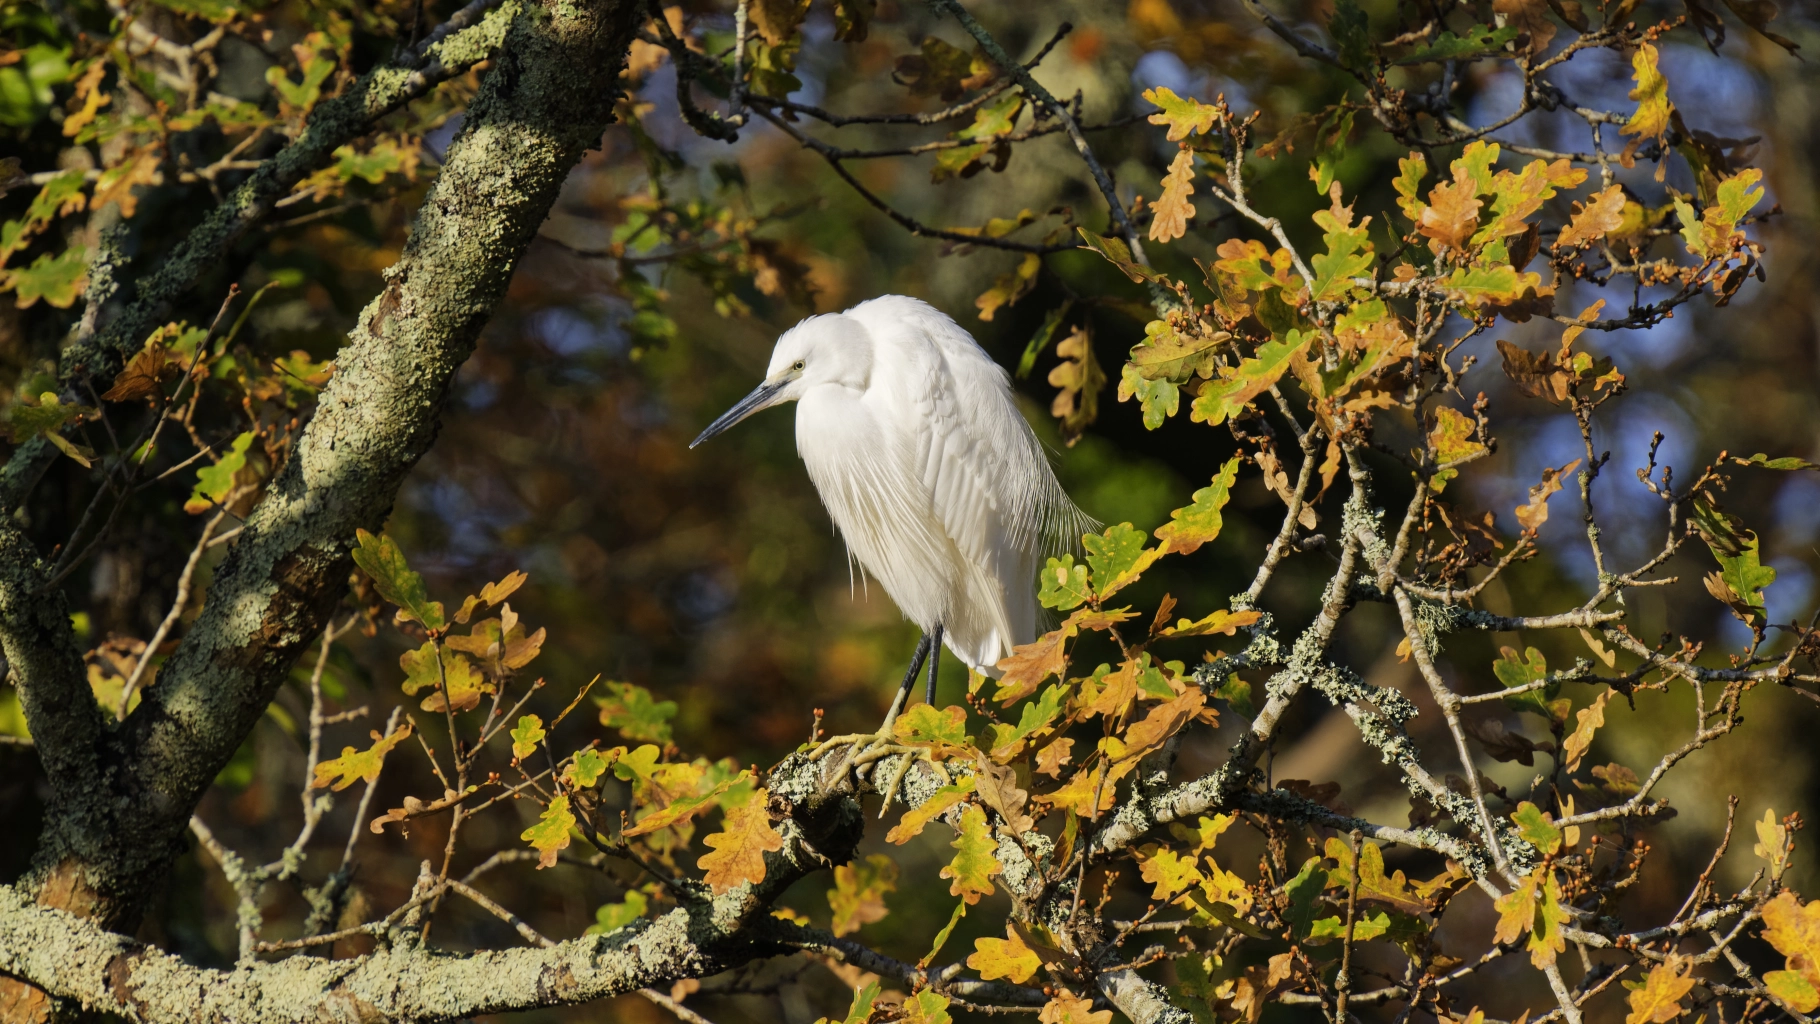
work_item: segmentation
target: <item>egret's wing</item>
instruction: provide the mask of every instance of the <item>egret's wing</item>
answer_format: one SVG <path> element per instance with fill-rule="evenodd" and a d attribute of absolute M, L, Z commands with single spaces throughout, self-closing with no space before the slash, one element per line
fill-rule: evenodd
<path fill-rule="evenodd" d="M 966 610 L 982 620 L 971 624 L 949 623 L 974 636 L 980 662 L 988 667 L 1017 644 L 1034 640 L 1036 621 L 1034 594 L 1039 557 L 1059 516 L 1078 516 L 1057 483 L 1043 449 L 1016 407 L 1008 376 L 965 331 L 936 309 L 914 299 L 886 297 L 860 305 L 847 314 L 864 320 L 874 336 L 895 335 L 895 343 L 881 350 L 914 354 L 892 368 L 901 378 L 895 390 L 914 429 L 915 459 L 934 514 L 966 566 Z"/>

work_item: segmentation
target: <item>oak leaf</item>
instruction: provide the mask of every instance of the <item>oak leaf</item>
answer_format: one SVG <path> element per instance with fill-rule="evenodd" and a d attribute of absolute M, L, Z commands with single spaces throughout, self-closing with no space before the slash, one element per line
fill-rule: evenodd
<path fill-rule="evenodd" d="M 1561 479 L 1577 467 L 1581 460 L 1576 459 L 1559 469 L 1551 468 L 1544 469 L 1542 482 L 1529 488 L 1529 502 L 1515 509 L 1515 515 L 1521 527 L 1526 531 L 1533 532 L 1546 522 L 1548 517 L 1547 500 L 1562 488 Z"/>
<path fill-rule="evenodd" d="M 882 920 L 889 913 L 884 901 L 885 894 L 896 891 L 899 871 L 895 861 L 883 854 L 872 854 L 863 859 L 835 867 L 833 872 L 835 887 L 826 893 L 832 916 L 831 928 L 836 936 L 851 934 L 866 924 Z"/>
<path fill-rule="evenodd" d="M 1148 116 L 1149 123 L 1168 126 L 1166 141 L 1179 142 L 1195 134 L 1203 134 L 1211 130 L 1221 119 L 1220 109 L 1193 99 L 1179 97 L 1168 87 L 1156 87 L 1145 91 L 1142 98 L 1159 108 L 1158 112 Z"/>
<path fill-rule="evenodd" d="M 1065 989 L 1060 989 L 1039 1012 L 1039 1024 L 1110 1024 L 1113 1016 L 1111 1010 L 1093 1011 L 1091 1000 L 1075 996 Z"/>
<path fill-rule="evenodd" d="M 1591 196 L 1575 211 L 1568 225 L 1561 230 L 1555 241 L 1556 249 L 1588 245 L 1601 239 L 1621 225 L 1625 200 L 1622 187 L 1615 184 Z"/>
<path fill-rule="evenodd" d="M 570 845 L 570 833 L 576 824 L 576 819 L 570 809 L 568 795 L 557 795 L 551 799 L 537 822 L 522 832 L 520 838 L 540 853 L 538 869 L 554 866 L 560 851 Z"/>
<path fill-rule="evenodd" d="M 1152 899 L 1167 900 L 1203 880 L 1195 854 L 1185 856 L 1169 848 L 1150 845 L 1139 850 L 1139 861 L 1142 880 L 1153 884 Z"/>
<path fill-rule="evenodd" d="M 983 937 L 975 939 L 976 952 L 968 956 L 966 965 L 978 972 L 983 980 L 1009 979 L 1012 983 L 1021 985 L 1028 981 L 1042 965 L 1041 957 L 1027 946 L 1016 930 L 1007 925 L 1006 938 Z"/>
<path fill-rule="evenodd" d="M 1688 965 L 1680 957 L 1671 957 L 1667 962 L 1656 965 L 1642 981 L 1625 985 L 1631 990 L 1628 1000 L 1630 1010 L 1625 1019 L 1625 1024 L 1665 1024 L 1678 1018 L 1683 1011 L 1680 1002 L 1693 988 L 1696 980 L 1687 973 Z"/>
<path fill-rule="evenodd" d="M 1153 217 L 1148 236 L 1151 241 L 1170 242 L 1185 235 L 1188 220 L 1194 216 L 1195 210 L 1190 198 L 1193 194 L 1194 158 L 1191 150 L 1182 147 L 1172 162 L 1168 172 L 1162 181 L 1163 191 L 1152 207 Z"/>
<path fill-rule="evenodd" d="M 513 756 L 515 760 L 522 760 L 531 755 L 544 740 L 546 733 L 540 716 L 533 714 L 521 716 L 518 723 L 509 733 L 512 743 Z"/>
<path fill-rule="evenodd" d="M 371 784 L 377 780 L 386 754 L 400 742 L 411 735 L 413 726 L 408 722 L 383 738 L 375 729 L 370 735 L 374 742 L 366 751 L 358 751 L 352 747 L 344 747 L 339 757 L 319 762 L 315 767 L 311 788 L 331 788 L 336 791 L 347 789 L 357 778 Z"/>
<path fill-rule="evenodd" d="M 1576 728 L 1562 742 L 1562 752 L 1565 758 L 1564 766 L 1569 773 L 1576 771 L 1589 748 L 1595 733 L 1604 723 L 1605 708 L 1614 691 L 1608 688 L 1596 698 L 1592 705 L 1577 712 Z"/>
<path fill-rule="evenodd" d="M 704 880 L 715 895 L 720 895 L 742 884 L 762 882 L 766 876 L 765 853 L 780 851 L 783 845 L 782 837 L 771 827 L 767 806 L 767 791 L 759 787 L 744 804 L 728 812 L 721 831 L 702 840 L 713 851 L 698 859 L 697 866 L 705 870 Z"/>
<path fill-rule="evenodd" d="M 398 545 L 388 536 L 373 534 L 360 528 L 356 533 L 356 546 L 352 554 L 355 564 L 372 579 L 380 596 L 400 608 L 405 617 L 417 621 L 427 629 L 439 629 L 447 624 L 442 603 L 428 600 L 427 590 L 421 575 L 410 569 Z M 239 452 L 242 457 L 251 438 L 250 433 L 237 437 L 230 452 Z"/>
<path fill-rule="evenodd" d="M 886 841 L 900 846 L 920 834 L 930 821 L 964 800 L 975 788 L 976 780 L 970 776 L 939 789 L 919 806 L 907 810 L 898 824 L 887 833 Z"/>
<path fill-rule="evenodd" d="M 1160 526 L 1154 534 L 1161 543 L 1161 552 L 1189 554 L 1197 550 L 1200 546 L 1217 538 L 1223 526 L 1222 509 L 1230 499 L 1230 490 L 1235 481 L 1241 457 L 1235 456 L 1226 462 L 1212 480 L 1211 485 L 1193 492 L 1191 506 L 1171 512 L 1171 522 Z"/>
<path fill-rule="evenodd" d="M 996 857 L 997 843 L 993 838 L 983 810 L 979 805 L 970 804 L 962 815 L 957 837 L 950 845 L 957 853 L 938 876 L 951 879 L 950 894 L 961 897 L 968 905 L 977 903 L 980 897 L 990 895 L 995 891 L 990 878 L 1003 870 Z"/>

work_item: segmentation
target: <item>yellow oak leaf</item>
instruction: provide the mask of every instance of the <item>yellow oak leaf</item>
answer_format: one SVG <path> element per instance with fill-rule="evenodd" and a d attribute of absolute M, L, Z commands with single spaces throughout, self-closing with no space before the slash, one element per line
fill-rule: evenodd
<path fill-rule="evenodd" d="M 1763 978 L 1773 994 L 1799 1012 L 1808 1013 L 1820 1007 L 1820 900 L 1803 905 L 1793 893 L 1784 891 L 1763 907 L 1764 939 L 1786 958 L 1786 970 L 1766 973 Z"/>
<path fill-rule="evenodd" d="M 1675 957 L 1664 963 L 1655 966 L 1641 982 L 1626 984 L 1633 989 L 1628 998 L 1630 1010 L 1625 1019 L 1625 1024 L 1666 1024 L 1680 1016 L 1682 1009 L 1680 1002 L 1694 986 L 1695 979 L 1686 975 L 1687 964 L 1681 958 Z"/>
<path fill-rule="evenodd" d="M 1566 770 L 1570 772 L 1576 771 L 1589 748 L 1597 729 L 1603 725 L 1605 708 L 1614 691 L 1609 688 L 1596 698 L 1593 704 L 1577 712 L 1577 723 L 1573 732 L 1566 737 L 1562 745 Z"/>
<path fill-rule="evenodd" d="M 1039 1024 L 1110 1024 L 1112 1017 L 1111 1010 L 1093 1012 L 1091 999 L 1078 997 L 1064 989 L 1057 992 L 1039 1013 Z"/>
<path fill-rule="evenodd" d="M 1153 883 L 1152 899 L 1166 900 L 1203 880 L 1195 855 L 1184 856 L 1176 851 L 1151 845 L 1139 850 L 1141 876 L 1144 881 Z"/>
<path fill-rule="evenodd" d="M 412 733 L 412 725 L 408 722 L 383 738 L 376 730 L 370 733 L 375 743 L 365 751 L 357 751 L 352 747 L 344 747 L 340 757 L 317 763 L 311 788 L 329 787 L 336 791 L 344 790 L 358 778 L 372 784 L 379 775 L 386 753 Z"/>
<path fill-rule="evenodd" d="M 1022 984 L 1029 980 L 1041 966 L 1041 958 L 1027 946 L 1019 934 L 1007 925 L 1007 939 L 984 937 L 975 940 L 976 951 L 966 959 L 967 966 L 978 972 L 983 980 L 1006 978 L 1016 984 Z"/>

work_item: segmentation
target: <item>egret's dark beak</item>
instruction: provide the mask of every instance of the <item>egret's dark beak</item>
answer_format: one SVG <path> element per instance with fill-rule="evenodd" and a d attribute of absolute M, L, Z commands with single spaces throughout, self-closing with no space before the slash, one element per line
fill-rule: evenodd
<path fill-rule="evenodd" d="M 775 404 L 780 394 L 791 378 L 786 377 L 780 381 L 763 383 L 709 425 L 689 446 L 691 450 L 709 439 L 725 431 L 755 413 Z"/>

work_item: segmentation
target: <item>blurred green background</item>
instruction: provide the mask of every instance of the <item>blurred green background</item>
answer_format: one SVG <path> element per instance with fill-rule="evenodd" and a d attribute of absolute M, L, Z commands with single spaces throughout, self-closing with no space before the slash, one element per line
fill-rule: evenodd
<path fill-rule="evenodd" d="M 835 732 L 874 726 L 917 637 L 877 587 L 854 575 L 795 454 L 790 411 L 770 411 L 693 452 L 686 442 L 760 378 L 774 337 L 803 316 L 897 291 L 946 309 L 1006 367 L 1014 366 L 1045 315 L 1070 296 L 1145 298 L 1099 257 L 1074 250 L 1050 257 L 1034 291 L 984 322 L 973 300 L 1021 257 L 914 238 L 869 206 L 811 153 L 759 122 L 734 145 L 698 139 L 678 119 L 670 64 L 649 71 L 636 95 L 644 132 L 615 127 L 583 164 L 450 397 L 441 440 L 407 485 L 388 528 L 445 601 L 520 567 L 532 576 L 512 604 L 551 637 L 533 670 L 551 684 L 532 706 L 549 718 L 598 672 L 678 703 L 677 742 L 686 751 L 766 767 L 808 737 L 816 708 Z M 1594 436 L 1613 456 L 1594 493 L 1618 564 L 1634 564 L 1662 542 L 1662 510 L 1634 478 L 1654 430 L 1682 482 L 1722 451 L 1820 458 L 1819 336 L 1820 193 L 1814 172 L 1820 125 L 1815 69 L 1735 25 L 1719 56 L 1680 36 L 1662 45 L 1670 96 L 1694 126 L 1756 147 L 1778 215 L 1759 227 L 1769 277 L 1720 310 L 1699 299 L 1656 330 L 1588 337 L 1586 348 L 1615 357 L 1631 391 L 1604 409 Z M 1155 85 L 1261 112 L 1260 141 L 1345 94 L 1345 81 L 1303 60 L 1225 0 L 969 4 L 1015 54 L 1031 54 L 1064 19 L 1075 26 L 1039 73 L 1057 95 L 1079 94 L 1097 146 L 1125 197 L 1155 194 L 1169 155 L 1138 94 Z M 1739 796 L 1740 837 L 1718 877 L 1733 886 L 1749 878 L 1749 819 L 1812 809 L 1820 787 L 1812 768 L 1820 709 L 1794 693 L 1764 685 L 1747 695 L 1743 732 L 1693 756 L 1659 789 L 1681 813 L 1652 834 L 1656 854 L 1631 896 L 1645 921 L 1671 914 L 1725 827 L 1727 795 Z M 1143 326 L 1113 302 L 1083 308 L 1099 360 L 1114 379 L 1086 436 L 1064 447 L 1049 412 L 1053 345 L 1017 385 L 1070 493 L 1097 520 L 1155 528 L 1236 449 L 1230 435 L 1176 418 L 1152 433 L 1114 393 L 1118 368 Z M 250 322 L 249 347 L 268 356 L 300 349 L 329 359 L 395 253 L 419 193 L 411 191 L 267 237 L 215 282 L 301 281 L 270 294 Z M 1104 229 L 1103 205 L 1062 135 L 1020 143 L 1003 171 L 932 185 L 926 158 L 859 162 L 854 173 L 905 213 L 943 227 L 1068 205 L 1083 225 Z M 1512 511 L 1543 469 L 1579 457 L 1579 435 L 1567 413 L 1518 393 L 1498 370 L 1494 339 L 1551 346 L 1558 328 L 1536 320 L 1471 340 L 1466 396 L 1487 395 L 1500 448 L 1456 484 L 1461 511 L 1494 514 L 1506 543 L 1517 531 Z M 610 240 L 654 187 L 671 200 L 777 218 L 760 229 L 786 282 L 713 288 L 658 263 L 629 270 L 575 252 Z M 960 45 L 962 33 L 907 0 L 882 0 L 867 40 L 839 44 L 823 7 L 812 10 L 795 99 L 842 112 L 929 110 L 890 76 L 892 63 L 930 33 Z M 178 499 L 129 517 L 71 592 L 97 642 L 111 634 L 148 636 L 164 613 L 194 530 Z M 199 812 L 231 846 L 268 859 L 295 833 L 305 692 L 288 688 Z M 1725 501 L 1763 540 L 1773 621 L 1805 620 L 1816 609 L 1820 475 L 1741 473 Z M 1163 565 L 1129 593 L 1139 609 L 1173 593 L 1183 614 L 1206 615 L 1248 582 L 1282 505 L 1246 470 L 1217 543 Z M 1408 798 L 1340 715 L 1311 698 L 1296 708 L 1271 765 L 1275 777 L 1340 783 L 1342 801 L 1377 821 L 1402 824 Z M 1543 532 L 1544 554 L 1486 592 L 1484 606 L 1499 613 L 1549 613 L 1580 602 L 1594 580 L 1574 495 L 1561 493 Z M 230 893 L 213 864 L 193 853 L 180 864 L 146 933 L 199 961 L 227 964 L 234 948 Z M 1668 568 L 1681 582 L 1635 594 L 1631 630 L 1646 639 L 1668 630 L 1709 644 L 1706 663 L 1719 664 L 1749 636 L 1699 585 L 1710 556 L 1692 547 Z M 489 891 L 557 938 L 577 934 L 621 887 L 599 873 L 518 865 L 490 875 Z M 0 68 L 12 147 L 49 167 L 62 143 L 39 117 L 31 76 L 62 37 L 40 7 L 8 2 L 3 24 L 27 60 Z M 1691 731 L 1691 703 L 1680 693 L 1614 703 L 1592 756 L 1643 772 Z M 712 1019 L 809 1021 L 845 1008 L 845 988 L 829 972 L 776 965 L 779 995 L 699 1000 Z M 357 881 L 366 907 L 396 905 L 443 838 L 428 821 L 406 838 L 362 836 Z M 395 633 L 339 645 L 327 678 L 337 706 L 371 705 L 378 719 L 398 700 Z M 1336 651 L 1376 685 L 1397 686 L 1431 709 L 1383 608 L 1363 607 L 1346 620 Z M 30 749 L 0 745 L 0 876 L 12 878 L 30 855 L 39 782 Z M 1307 181 L 1308 142 L 1252 166 L 1252 193 L 1305 241 L 1321 198 Z M 1347 149 L 1338 177 L 1378 231 L 1395 204 L 1389 183 L 1402 149 L 1367 130 Z M 1536 646 L 1556 665 L 1587 654 L 1574 636 L 1455 636 L 1445 668 L 1464 691 L 1487 691 L 1499 645 Z M 914 961 L 950 911 L 946 899 L 901 892 L 865 938 Z M 60 332 L 49 313 L 0 307 L 0 364 L 20 380 L 54 352 Z M 1265 601 L 1291 631 L 1311 617 L 1328 562 L 1303 555 L 1280 572 Z M 1628 110 L 1629 65 L 1603 50 L 1583 55 L 1563 79 L 1590 105 Z M 1158 263 L 1198 281 L 1190 262 L 1246 230 L 1204 198 L 1187 239 L 1154 249 Z M 48 538 L 87 502 L 81 476 L 60 464 L 30 510 L 34 530 Z M 1474 122 L 1486 123 L 1515 102 L 1509 65 L 1481 65 L 1464 87 Z M 436 940 L 454 947 L 514 943 L 509 928 L 457 904 L 441 917 Z M 1567 120 L 1543 113 L 1502 134 L 1505 141 L 1584 149 Z M 144 246 L 181 229 L 192 213 L 175 190 L 150 193 Z M 1466 897 L 1448 926 L 1463 955 L 1482 947 L 1492 912 Z M 466 863 L 517 840 L 510 811 L 474 822 Z M 892 855 L 925 886 L 946 849 L 933 833 Z M 421 770 L 395 757 L 374 806 L 426 791 Z M 630 999 L 543 1017 L 661 1020 L 656 1007 Z M 1411 732 L 1439 772 L 1450 764 L 1436 715 L 1424 714 Z M 1216 766 L 1230 737 L 1201 734 L 1183 755 L 1185 771 Z M 1812 51 L 1820 46 L 1812 11 L 1792 10 L 1778 26 Z M 1317 35 L 1327 6 L 1296 0 L 1272 6 Z M 828 919 L 818 877 L 786 901 L 822 924 Z M 1804 836 L 1789 881 L 1810 894 L 1820 877 Z M 906 138 L 905 129 L 842 129 L 845 146 Z M 555 741 L 580 745 L 605 731 L 578 713 Z M 1641 198 L 1660 203 L 1663 190 L 1642 167 L 1622 178 Z M 948 947 L 963 954 L 993 915 L 974 913 Z M 363 741 L 370 719 L 330 730 L 328 749 Z M 1249 879 L 1256 851 L 1233 839 L 1225 863 Z M 1540 730 L 1491 703 L 1476 710 L 1540 739 Z M 1525 789 L 1534 768 L 1495 765 L 1499 783 Z M 944 664 L 942 702 L 959 701 L 965 673 Z M 1528 994 L 1514 987 L 1487 1011 L 1513 1017 Z M 345 837 L 353 801 L 341 799 L 327 834 Z M 275 889 L 269 914 L 301 915 L 301 903 Z M 1392 854 L 1389 863 L 1426 876 L 1440 865 Z M 1599 296 L 1579 287 L 1558 302 L 1570 313 Z M 1196 661 L 1207 646 L 1180 640 L 1170 657 Z M 1379 440 L 1407 442 L 1410 426 L 1385 422 Z"/>

